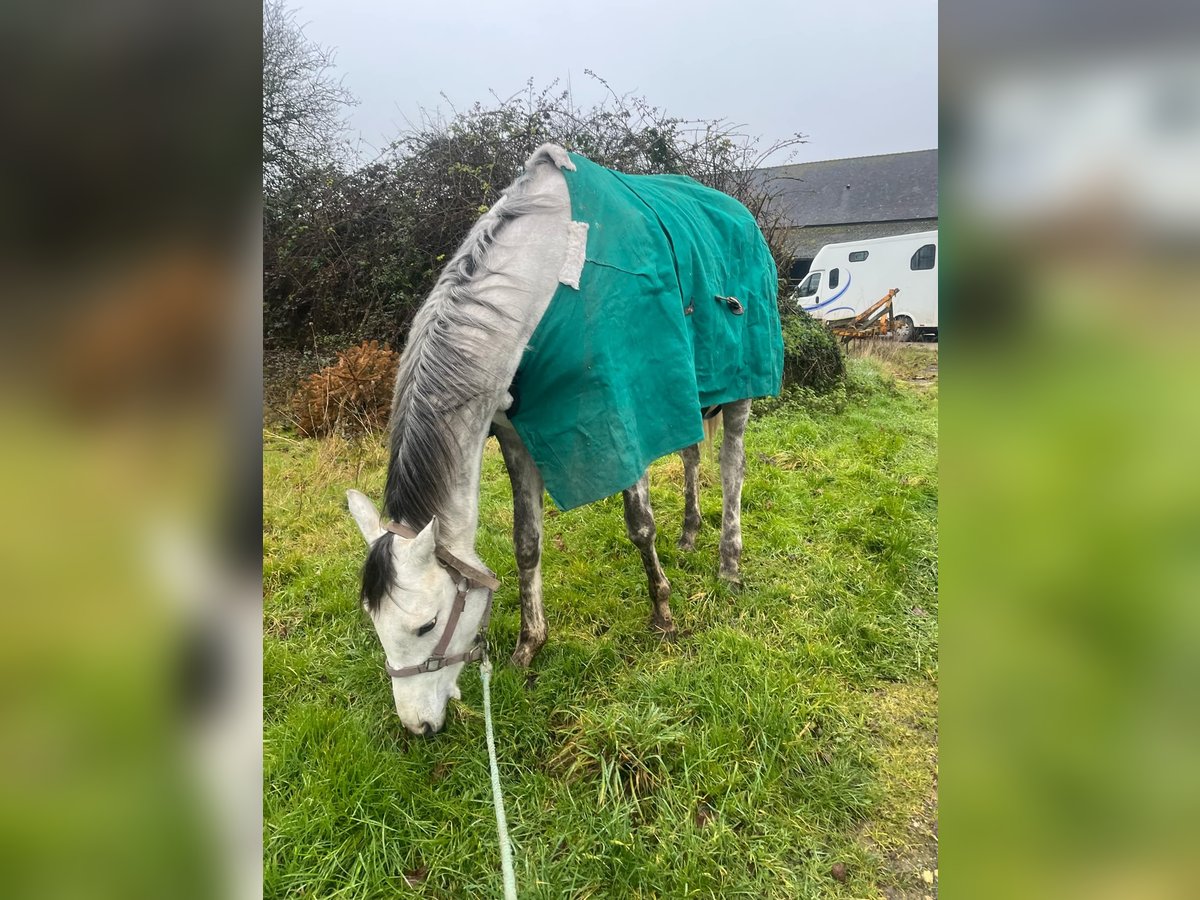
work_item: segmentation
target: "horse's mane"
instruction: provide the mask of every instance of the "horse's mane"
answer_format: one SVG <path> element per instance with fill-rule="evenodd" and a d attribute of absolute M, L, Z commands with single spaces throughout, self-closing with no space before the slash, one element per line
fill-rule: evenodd
<path fill-rule="evenodd" d="M 460 444 L 455 435 L 460 412 L 475 399 L 495 389 L 495 343 L 487 339 L 498 322 L 513 321 L 513 313 L 482 296 L 479 281 L 490 272 L 486 258 L 506 226 L 518 218 L 547 208 L 546 198 L 529 192 L 536 165 L 555 159 L 542 147 L 526 163 L 525 172 L 512 183 L 497 203 L 475 223 L 414 318 L 398 368 L 390 422 L 389 459 L 384 498 L 385 515 L 419 530 L 441 513 L 462 465 Z M 363 569 L 362 600 L 373 613 L 393 581 L 392 532 L 387 532 L 372 545 Z"/>
<path fill-rule="evenodd" d="M 415 316 L 398 369 L 390 422 L 390 453 L 384 500 L 385 511 L 393 520 L 403 520 L 418 531 L 441 511 L 461 466 L 459 442 L 455 438 L 459 410 L 496 387 L 493 366 L 495 343 L 489 339 L 498 322 L 513 321 L 513 312 L 483 297 L 478 281 L 490 271 L 487 265 L 488 254 L 507 225 L 521 217 L 546 208 L 546 199 L 529 193 L 536 164 L 552 159 L 545 152 L 537 152 L 526 163 L 526 171 L 511 184 L 502 197 L 474 226 L 441 274 L 430 295 Z"/>

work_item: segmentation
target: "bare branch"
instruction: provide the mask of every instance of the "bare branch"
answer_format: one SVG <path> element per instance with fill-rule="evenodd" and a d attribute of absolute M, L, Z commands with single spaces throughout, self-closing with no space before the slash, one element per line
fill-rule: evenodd
<path fill-rule="evenodd" d="M 306 170 L 338 159 L 337 143 L 344 130 L 344 109 L 356 102 L 348 90 L 329 74 L 334 65 L 334 52 L 309 41 L 295 20 L 295 13 L 287 8 L 284 0 L 266 0 L 263 16 L 263 146 L 264 184 L 271 187 L 298 177 Z"/>

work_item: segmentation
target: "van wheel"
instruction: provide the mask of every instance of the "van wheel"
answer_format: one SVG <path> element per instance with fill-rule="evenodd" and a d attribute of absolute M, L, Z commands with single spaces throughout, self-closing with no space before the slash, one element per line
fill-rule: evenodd
<path fill-rule="evenodd" d="M 911 318 L 904 316 L 897 316 L 894 320 L 894 330 L 895 340 L 903 342 L 911 342 L 917 337 L 917 331 Z"/>

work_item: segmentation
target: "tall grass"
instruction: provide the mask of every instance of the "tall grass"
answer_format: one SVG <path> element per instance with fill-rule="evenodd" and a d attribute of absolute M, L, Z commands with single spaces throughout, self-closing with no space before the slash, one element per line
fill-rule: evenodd
<path fill-rule="evenodd" d="M 848 385 L 831 401 L 803 393 L 763 407 L 750 421 L 744 507 L 744 589 L 734 592 L 715 578 L 721 495 L 716 460 L 703 459 L 702 530 L 693 554 L 674 549 L 682 516 L 682 469 L 676 457 L 656 463 L 651 476 L 660 554 L 672 583 L 678 641 L 663 644 L 647 627 L 650 610 L 640 558 L 625 537 L 619 497 L 547 518 L 543 566 L 550 639 L 528 672 L 500 664 L 493 682 L 498 748 L 522 897 L 862 897 L 903 882 L 886 857 L 905 852 L 903 803 L 920 803 L 933 775 L 884 741 L 898 716 L 931 718 L 937 690 L 913 690 L 914 704 L 897 705 L 889 686 L 937 684 L 937 541 L 936 392 L 898 384 L 876 360 L 850 359 Z M 364 547 L 342 504 L 347 486 L 380 497 L 384 472 L 383 439 L 314 441 L 273 433 L 265 437 L 265 889 L 267 897 L 499 897 L 498 851 L 491 811 L 478 676 L 469 670 L 445 732 L 432 740 L 411 738 L 396 718 L 380 650 L 354 599 Z M 498 451 L 489 445 L 484 461 L 479 552 L 503 579 L 492 621 L 494 655 L 503 659 L 515 644 L 520 616 L 511 541 L 511 495 Z M 830 876 L 834 862 L 847 866 L 844 883 Z"/>

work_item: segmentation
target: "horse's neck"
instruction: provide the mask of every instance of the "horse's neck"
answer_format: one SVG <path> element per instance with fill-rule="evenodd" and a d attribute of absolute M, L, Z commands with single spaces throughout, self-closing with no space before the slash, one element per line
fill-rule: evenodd
<path fill-rule="evenodd" d="M 506 289 L 507 296 L 500 301 L 510 315 L 494 323 L 488 339 L 492 350 L 487 363 L 491 377 L 485 394 L 456 411 L 452 431 L 458 447 L 459 470 L 455 473 L 454 484 L 439 517 L 439 539 L 451 552 L 470 562 L 481 562 L 475 554 L 475 538 L 478 527 L 482 457 L 492 422 L 497 412 L 507 409 L 511 402 L 509 391 L 528 341 L 557 287 L 557 274 L 548 284 L 544 274 L 536 291 Z"/>
<path fill-rule="evenodd" d="M 451 552 L 469 562 L 479 562 L 474 548 L 479 516 L 479 493 L 483 451 L 494 409 L 485 412 L 483 403 L 460 425 L 459 437 L 460 449 L 458 457 L 462 462 L 455 479 L 455 487 L 448 497 L 439 522 L 439 540 Z"/>
<path fill-rule="evenodd" d="M 562 175 L 553 164 L 538 165 L 526 193 L 538 201 L 535 209 L 510 221 L 488 253 L 487 271 L 474 282 L 472 289 L 487 298 L 496 312 L 486 313 L 474 337 L 485 339 L 488 353 L 489 388 L 458 411 L 451 429 L 459 443 L 460 469 L 439 520 L 439 538 L 451 552 L 470 562 L 479 562 L 474 546 L 479 517 L 479 492 L 483 450 L 494 414 L 512 402 L 508 394 L 524 349 L 557 289 L 567 255 L 570 198 Z"/>

